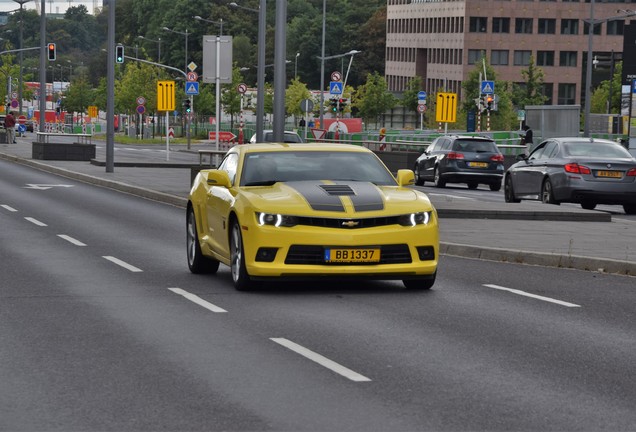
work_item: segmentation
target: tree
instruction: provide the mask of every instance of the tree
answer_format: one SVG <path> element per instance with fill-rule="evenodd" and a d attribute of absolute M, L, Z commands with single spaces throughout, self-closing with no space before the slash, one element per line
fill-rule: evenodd
<path fill-rule="evenodd" d="M 513 96 L 512 101 L 514 105 L 522 109 L 528 105 L 543 105 L 548 98 L 542 93 L 544 82 L 544 73 L 542 69 L 536 66 L 534 56 L 531 56 L 529 61 L 528 68 L 521 71 L 524 81 L 522 86 L 515 84 L 513 87 Z"/>
<path fill-rule="evenodd" d="M 241 95 L 237 90 L 238 85 L 244 81 L 239 68 L 235 65 L 232 71 L 232 83 L 222 85 L 221 102 L 224 112 L 231 115 L 231 126 L 233 129 L 234 117 L 235 115 L 239 114 L 241 106 L 240 107 Z"/>
<path fill-rule="evenodd" d="M 302 100 L 310 98 L 311 94 L 306 85 L 296 78 L 291 81 L 290 85 L 287 89 L 285 96 L 285 100 L 286 112 L 296 118 L 305 114 L 301 108 L 301 104 Z"/>
<path fill-rule="evenodd" d="M 64 106 L 67 111 L 72 112 L 78 112 L 82 114 L 85 112 L 86 108 L 94 102 L 94 97 L 93 90 L 87 80 L 81 77 L 72 82 L 65 92 Z"/>
<path fill-rule="evenodd" d="M 622 70 L 623 62 L 618 62 L 615 66 L 614 75 L 611 80 L 602 81 L 598 87 L 593 91 L 590 102 L 590 111 L 593 113 L 606 113 L 621 114 Z M 610 89 L 611 91 L 611 102 L 610 99 Z"/>
<path fill-rule="evenodd" d="M 420 76 L 415 76 L 410 79 L 407 83 L 406 88 L 402 95 L 402 105 L 408 110 L 413 112 L 417 112 L 417 108 L 419 104 L 418 94 L 422 88 L 422 80 Z"/>
<path fill-rule="evenodd" d="M 352 105 L 357 108 L 361 117 L 367 121 L 373 120 L 376 125 L 380 122 L 380 115 L 396 106 L 398 101 L 396 97 L 391 94 L 388 90 L 388 86 L 386 80 L 377 71 L 372 74 L 368 74 L 365 84 L 359 86 L 353 97 Z"/>

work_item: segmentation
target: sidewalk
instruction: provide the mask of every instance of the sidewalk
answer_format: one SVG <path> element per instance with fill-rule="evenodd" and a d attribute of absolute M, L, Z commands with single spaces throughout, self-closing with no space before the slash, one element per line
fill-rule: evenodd
<path fill-rule="evenodd" d="M 430 196 L 440 218 L 440 250 L 442 254 L 510 262 L 608 272 L 636 276 L 636 221 L 610 215 L 604 212 L 584 210 L 576 207 L 544 205 L 538 202 L 523 202 L 518 204 L 490 203 L 456 198 L 436 193 Z M 31 145 L 34 135 L 18 138 L 18 144 L 0 144 L 0 159 L 9 160 L 74 179 L 127 192 L 180 207 L 185 207 L 190 186 L 191 166 L 199 164 L 198 149 L 212 149 L 210 145 L 193 143 L 189 151 L 185 145 L 172 145 L 167 156 L 165 146 L 158 145 L 146 151 L 131 149 L 127 146 L 115 144 L 114 172 L 107 174 L 105 166 L 105 141 L 93 140 L 97 147 L 96 159 L 91 162 L 32 160 Z"/>

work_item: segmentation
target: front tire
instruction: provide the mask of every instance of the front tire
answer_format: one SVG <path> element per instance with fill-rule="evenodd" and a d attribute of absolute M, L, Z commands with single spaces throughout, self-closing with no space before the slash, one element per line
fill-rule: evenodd
<path fill-rule="evenodd" d="M 597 204 L 593 202 L 592 202 L 585 201 L 580 204 L 583 209 L 588 210 L 593 210 L 595 209 Z"/>
<path fill-rule="evenodd" d="M 435 186 L 439 188 L 443 188 L 446 186 L 446 182 L 442 179 L 440 174 L 439 172 L 439 168 L 437 167 L 435 167 L 434 172 L 434 182 Z"/>
<path fill-rule="evenodd" d="M 552 204 L 557 205 L 561 204 L 554 198 L 553 186 L 549 178 L 544 180 L 542 187 L 541 196 L 542 202 L 546 204 Z"/>
<path fill-rule="evenodd" d="M 419 164 L 415 164 L 414 168 L 415 180 L 415 185 L 419 186 L 423 186 L 425 182 L 424 178 L 421 175 L 419 169 Z"/>
<path fill-rule="evenodd" d="M 195 214 L 192 208 L 189 208 L 187 214 L 186 238 L 187 254 L 187 260 L 190 271 L 195 274 L 202 274 L 206 273 L 210 274 L 216 273 L 219 267 L 219 261 L 205 256 L 202 254 L 197 231 Z"/>
<path fill-rule="evenodd" d="M 501 188 L 501 181 L 498 182 L 489 184 L 489 186 L 490 190 L 495 192 L 500 190 Z"/>
<path fill-rule="evenodd" d="M 627 215 L 632 215 L 636 214 L 636 204 L 624 204 L 623 207 L 624 210 Z"/>
<path fill-rule="evenodd" d="M 505 202 L 510 203 L 519 203 L 521 200 L 515 198 L 514 190 L 512 180 L 509 176 L 505 178 L 504 193 Z"/>
<path fill-rule="evenodd" d="M 230 265 L 233 282 L 236 290 L 241 291 L 249 290 L 253 284 L 246 270 L 244 252 L 241 229 L 237 220 L 232 224 L 230 242 Z"/>
<path fill-rule="evenodd" d="M 428 290 L 432 288 L 435 282 L 436 278 L 436 272 L 430 278 L 422 279 L 405 279 L 402 281 L 405 287 L 410 290 L 418 290 L 422 291 L 424 290 Z"/>

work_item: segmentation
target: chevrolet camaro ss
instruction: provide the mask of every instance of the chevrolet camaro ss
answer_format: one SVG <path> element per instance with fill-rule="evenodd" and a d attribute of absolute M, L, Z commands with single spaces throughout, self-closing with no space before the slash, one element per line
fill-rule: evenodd
<path fill-rule="evenodd" d="M 412 187 L 414 176 L 412 170 L 398 170 L 396 178 L 374 153 L 361 146 L 338 144 L 291 144 L 268 143 L 238 145 L 229 150 L 217 169 L 202 170 L 194 180 L 187 207 L 187 262 L 192 273 L 216 273 L 221 263 L 230 267 L 234 285 L 237 290 L 249 289 L 261 281 L 280 279 L 306 280 L 354 278 L 358 279 L 401 280 L 407 288 L 430 289 L 435 281 L 438 262 L 439 242 L 437 213 L 427 196 Z"/>

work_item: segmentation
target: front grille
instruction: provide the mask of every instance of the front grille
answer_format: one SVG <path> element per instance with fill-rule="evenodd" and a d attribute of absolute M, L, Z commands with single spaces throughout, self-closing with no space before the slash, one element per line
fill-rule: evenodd
<path fill-rule="evenodd" d="M 302 217 L 297 217 L 297 225 L 313 226 L 317 227 L 338 228 L 355 229 L 376 227 L 380 226 L 395 225 L 399 224 L 399 217 L 395 216 L 390 217 L 382 217 L 357 219 L 335 218 Z"/>
<path fill-rule="evenodd" d="M 338 265 L 352 265 L 347 263 L 324 263 L 324 246 L 298 245 L 292 245 L 289 250 L 284 264 L 320 265 L 327 265 L 331 266 Z M 370 265 L 385 264 L 394 264 L 411 263 L 412 261 L 408 245 L 404 244 L 398 244 L 394 245 L 384 245 L 380 246 L 381 252 L 381 259 L 379 263 L 369 263 Z M 366 265 L 357 263 L 354 265 Z M 376 246 L 366 246 L 369 247 L 378 247 Z"/>

